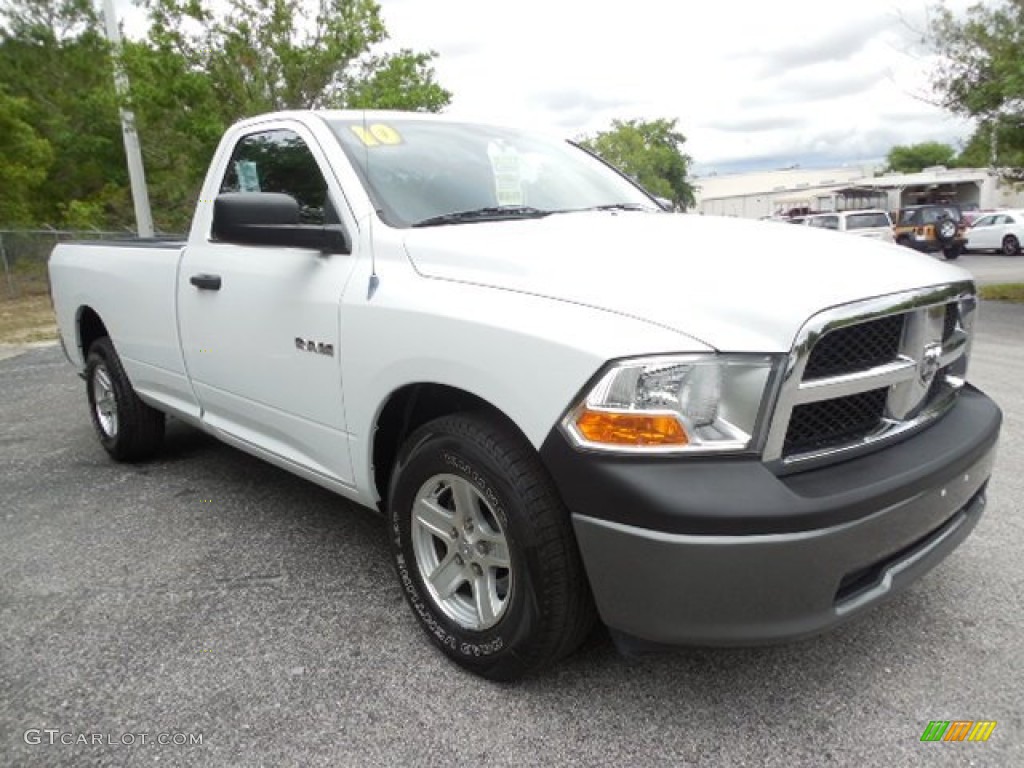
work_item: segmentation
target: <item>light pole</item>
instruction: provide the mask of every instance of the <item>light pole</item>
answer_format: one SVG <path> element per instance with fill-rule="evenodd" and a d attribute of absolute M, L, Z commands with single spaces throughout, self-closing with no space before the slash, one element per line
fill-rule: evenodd
<path fill-rule="evenodd" d="M 153 238 L 154 231 L 143 162 L 138 135 L 135 126 L 135 118 L 132 112 L 119 105 L 123 138 L 138 234 L 140 238 Z M 113 0 L 103 0 L 106 34 L 115 55 L 119 54 L 121 49 L 121 39 L 113 4 Z M 116 57 L 114 63 L 114 73 L 115 87 L 119 102 L 124 103 L 128 96 L 128 81 Z"/>

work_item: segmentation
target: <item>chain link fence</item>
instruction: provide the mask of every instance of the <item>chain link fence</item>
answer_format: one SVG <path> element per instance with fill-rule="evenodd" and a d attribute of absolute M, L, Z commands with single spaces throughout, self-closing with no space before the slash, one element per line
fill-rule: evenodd
<path fill-rule="evenodd" d="M 130 239 L 134 237 L 134 233 L 127 231 L 106 232 L 95 230 L 60 230 L 47 227 L 39 229 L 14 229 L 0 230 L 0 267 L 3 271 L 3 283 L 0 287 L 0 300 L 11 300 L 29 295 L 44 294 L 48 292 L 48 279 L 47 262 L 50 254 L 57 243 L 73 240 Z"/>

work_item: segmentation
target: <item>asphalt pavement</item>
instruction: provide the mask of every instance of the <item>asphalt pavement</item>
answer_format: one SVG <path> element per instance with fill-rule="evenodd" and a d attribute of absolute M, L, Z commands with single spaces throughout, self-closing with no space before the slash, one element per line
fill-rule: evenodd
<path fill-rule="evenodd" d="M 96 442 L 86 414 L 83 386 L 56 348 L 33 349 L 0 362 L 0 766 L 169 765 L 224 766 L 555 766 L 871 766 L 1024 766 L 1024 386 L 1024 306 L 986 303 L 982 308 L 970 378 L 1000 402 L 1007 416 L 988 509 L 977 530 L 946 562 L 898 598 L 837 632 L 799 643 L 760 649 L 694 650 L 623 659 L 599 631 L 578 654 L 545 675 L 514 685 L 494 685 L 460 671 L 434 651 L 406 608 L 389 565 L 383 520 L 327 492 L 176 423 L 160 460 L 134 467 L 112 463 Z M 919 738 L 930 720 L 997 720 L 988 743 L 922 743 Z"/>
<path fill-rule="evenodd" d="M 1024 254 L 1015 256 L 1006 256 L 1001 254 L 981 253 L 972 252 L 960 256 L 955 264 L 971 271 L 978 283 L 983 285 L 988 284 L 1018 282 L 1024 282 Z"/>

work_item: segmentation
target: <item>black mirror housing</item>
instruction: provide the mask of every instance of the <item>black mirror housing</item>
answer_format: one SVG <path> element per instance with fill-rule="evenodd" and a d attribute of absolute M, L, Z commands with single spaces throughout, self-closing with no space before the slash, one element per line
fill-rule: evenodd
<path fill-rule="evenodd" d="M 351 242 L 342 224 L 321 225 L 301 223 L 299 202 L 293 197 L 282 193 L 258 192 L 235 192 L 219 194 L 214 202 L 212 236 L 217 241 L 241 244 L 306 248 L 319 250 L 323 253 L 351 253 Z"/>

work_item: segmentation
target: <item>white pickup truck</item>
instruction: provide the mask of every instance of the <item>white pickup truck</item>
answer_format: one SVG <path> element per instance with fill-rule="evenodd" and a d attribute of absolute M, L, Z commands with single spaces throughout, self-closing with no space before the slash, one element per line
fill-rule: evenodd
<path fill-rule="evenodd" d="M 118 461 L 144 460 L 159 449 L 167 414 L 386 515 L 399 585 L 429 638 L 456 663 L 492 679 L 512 679 L 537 670 L 574 650 L 600 617 L 622 649 L 681 644 L 748 644 L 819 633 L 887 598 L 936 565 L 969 535 L 982 513 L 1001 420 L 999 408 L 965 380 L 977 299 L 968 273 L 907 249 L 798 227 L 668 213 L 631 181 L 571 143 L 501 127 L 402 113 L 289 112 L 252 118 L 229 129 L 212 161 L 187 242 L 77 243 L 57 246 L 50 261 L 52 287 L 65 353 L 84 376 L 91 419 L 104 449 Z M 759 244 L 757 248 L 724 250 L 722 242 Z"/>

